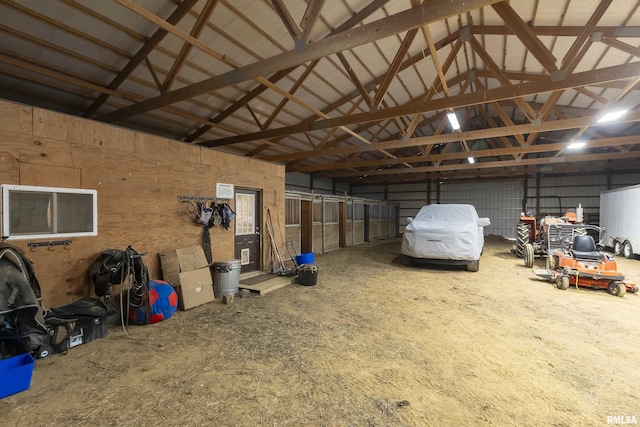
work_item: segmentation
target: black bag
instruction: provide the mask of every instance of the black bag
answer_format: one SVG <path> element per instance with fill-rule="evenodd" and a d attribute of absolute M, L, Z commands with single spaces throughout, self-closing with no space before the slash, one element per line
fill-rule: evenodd
<path fill-rule="evenodd" d="M 84 298 L 64 306 L 50 309 L 45 312 L 45 321 L 49 335 L 48 346 L 43 348 L 38 356 L 42 357 L 54 353 L 66 353 L 70 348 L 93 341 L 95 339 L 104 337 L 107 333 L 106 317 L 107 309 L 104 303 L 96 298 Z"/>

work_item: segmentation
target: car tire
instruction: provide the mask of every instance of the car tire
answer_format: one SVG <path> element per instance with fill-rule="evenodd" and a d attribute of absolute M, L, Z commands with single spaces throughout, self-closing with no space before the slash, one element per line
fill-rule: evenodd
<path fill-rule="evenodd" d="M 467 263 L 467 271 L 472 272 L 478 272 L 479 270 L 479 260 L 473 260 L 475 261 L 471 261 L 468 265 Z"/>

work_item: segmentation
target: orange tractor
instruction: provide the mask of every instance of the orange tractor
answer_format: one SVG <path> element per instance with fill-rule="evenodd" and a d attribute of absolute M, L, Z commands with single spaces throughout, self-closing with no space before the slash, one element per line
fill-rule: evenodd
<path fill-rule="evenodd" d="M 548 230 L 549 234 L 556 237 L 552 240 L 559 243 L 560 247 L 554 248 L 548 243 L 545 269 L 534 269 L 537 275 L 555 284 L 558 289 L 565 290 L 571 285 L 599 289 L 605 289 L 614 296 L 623 296 L 627 292 L 634 293 L 638 291 L 638 286 L 626 280 L 623 274 L 617 271 L 616 261 L 612 255 L 602 253 L 600 243 L 596 244 L 593 234 L 601 239 L 604 232 L 602 228 L 590 225 L 560 224 L 549 224 Z M 533 267 L 532 263 L 527 267 Z"/>
<path fill-rule="evenodd" d="M 572 208 L 561 217 L 551 216 L 546 216 L 540 220 L 539 225 L 534 215 L 530 213 L 521 215 L 517 226 L 516 243 L 514 250 L 512 250 L 517 256 L 523 258 L 526 266 L 531 267 L 533 264 L 533 260 L 536 255 L 546 256 L 550 244 L 553 247 L 559 247 L 559 243 L 554 235 L 548 232 L 549 226 L 553 224 L 572 224 L 583 221 Z"/>

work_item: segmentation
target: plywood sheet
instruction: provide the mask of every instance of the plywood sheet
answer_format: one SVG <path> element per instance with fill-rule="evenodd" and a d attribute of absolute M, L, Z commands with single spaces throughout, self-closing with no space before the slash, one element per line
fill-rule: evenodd
<path fill-rule="evenodd" d="M 0 101 L 0 127 L 3 131 L 20 134 L 31 135 L 32 129 L 32 118 L 33 108 L 28 106 L 21 105 Z"/>

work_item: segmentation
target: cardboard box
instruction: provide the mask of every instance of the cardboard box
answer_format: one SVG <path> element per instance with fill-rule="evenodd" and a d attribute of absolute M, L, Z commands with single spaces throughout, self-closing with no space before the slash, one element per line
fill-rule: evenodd
<path fill-rule="evenodd" d="M 214 300 L 213 283 L 209 266 L 201 269 L 179 273 L 180 285 L 178 289 L 179 299 L 179 309 L 186 310 L 210 302 Z"/>
<path fill-rule="evenodd" d="M 0 361 L 0 399 L 25 390 L 29 389 L 34 369 L 35 361 L 29 353 L 16 356 L 6 359 Z"/>
<path fill-rule="evenodd" d="M 162 271 L 164 280 L 175 286 L 181 285 L 180 273 L 192 271 L 208 267 L 209 264 L 205 256 L 204 251 L 200 245 L 193 246 L 171 250 L 159 253 Z"/>

